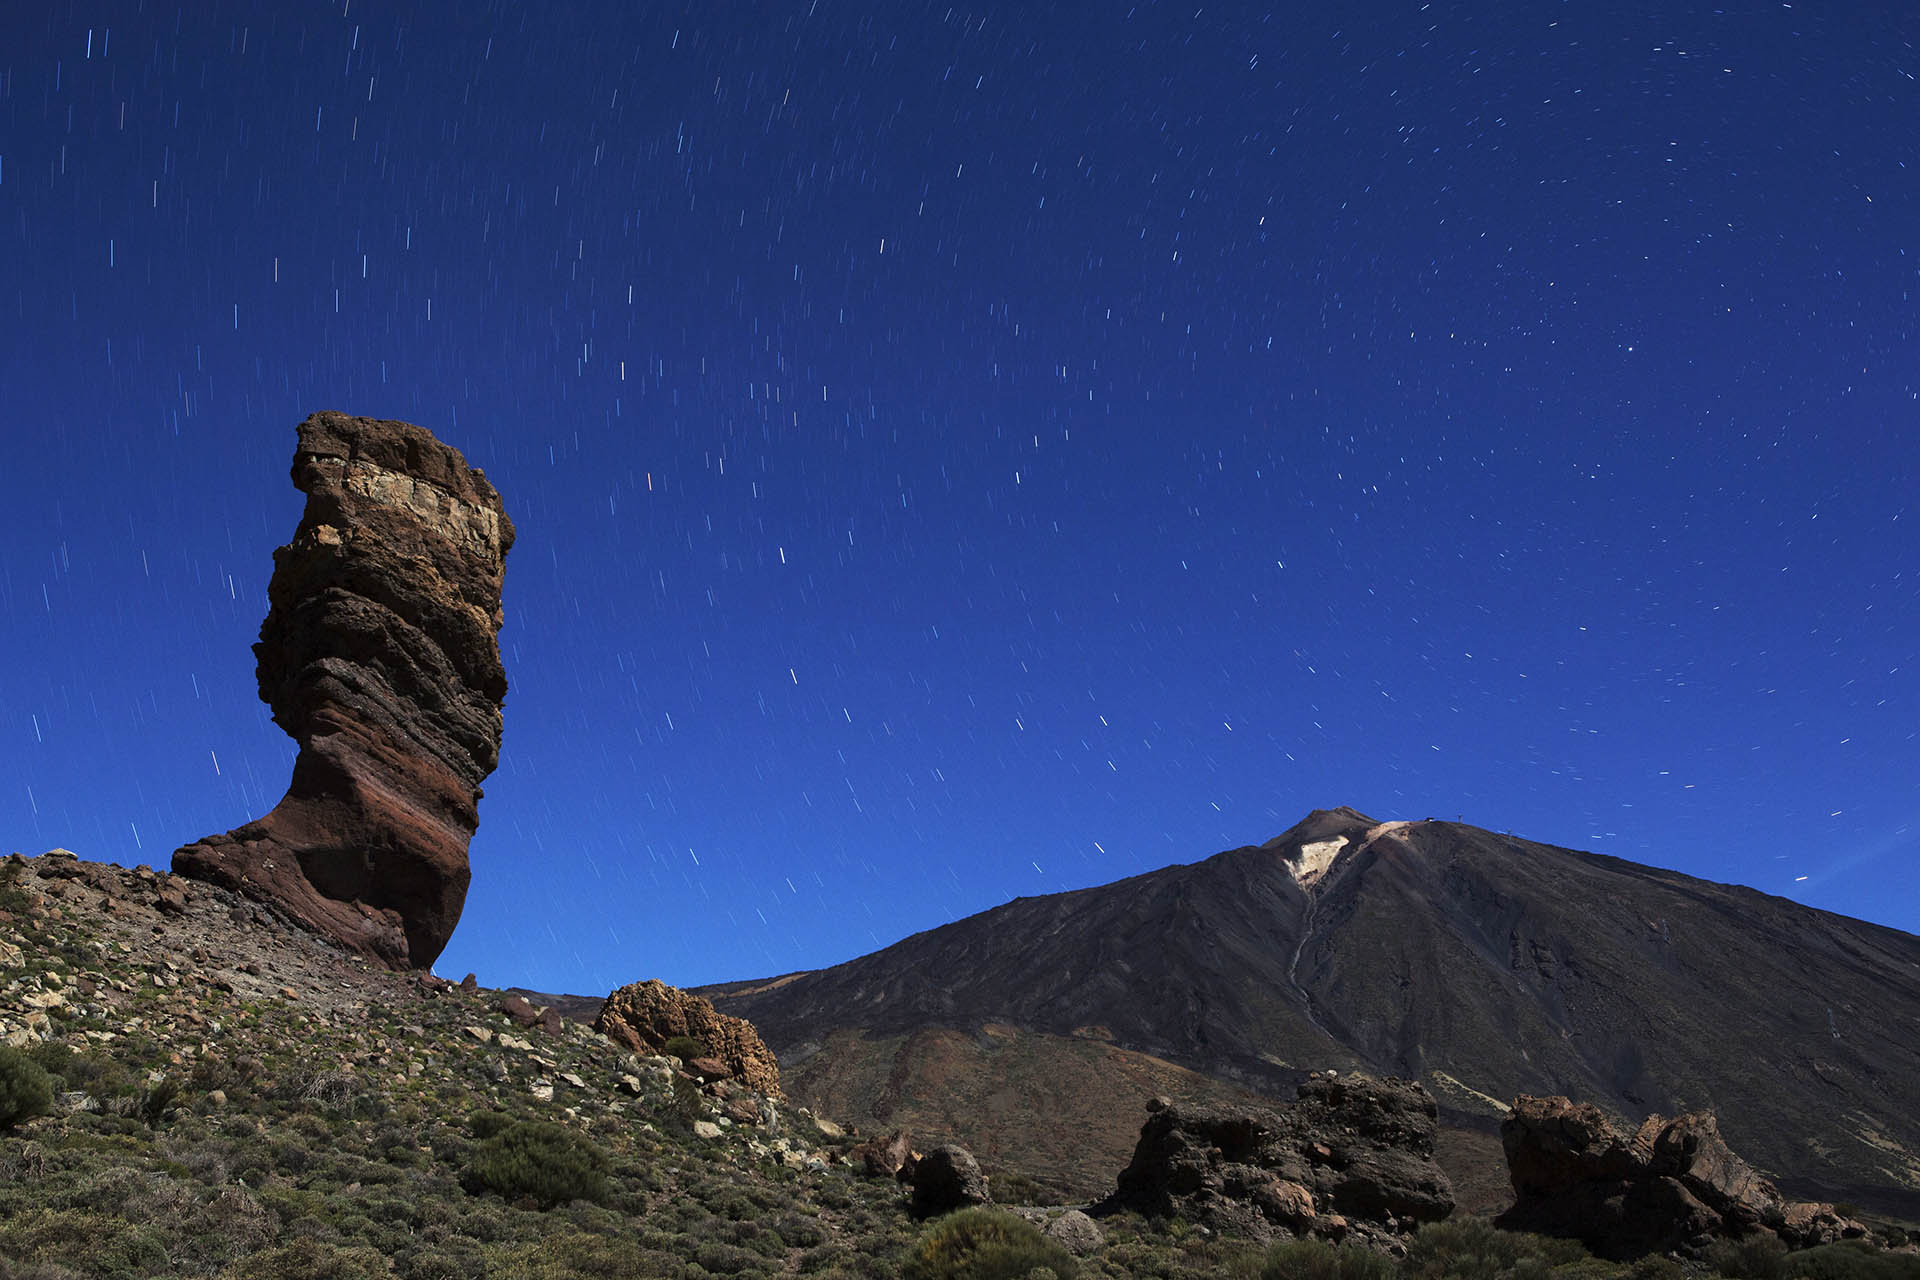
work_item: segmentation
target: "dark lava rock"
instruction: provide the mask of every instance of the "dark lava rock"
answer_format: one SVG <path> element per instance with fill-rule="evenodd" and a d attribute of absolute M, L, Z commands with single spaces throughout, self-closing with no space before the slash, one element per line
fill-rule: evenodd
<path fill-rule="evenodd" d="M 411 424 L 318 412 L 300 424 L 291 480 L 308 498 L 291 543 L 275 551 L 267 614 L 255 649 L 260 695 L 300 748 L 287 794 L 270 813 L 230 832 L 187 845 L 174 853 L 173 870 L 268 901 L 305 927 L 394 968 L 427 968 L 440 953 L 459 919 L 470 877 L 467 855 L 483 781 L 497 765 L 506 682 L 496 643 L 504 562 L 515 535 L 496 490 L 453 449 Z"/>
<path fill-rule="evenodd" d="M 1176 1217 L 1265 1240 L 1282 1230 L 1298 1235 L 1381 1237 L 1410 1231 L 1421 1222 L 1443 1220 L 1454 1208 L 1450 1182 L 1433 1160 L 1437 1107 L 1425 1089 L 1411 1081 L 1327 1074 L 1300 1084 L 1297 1102 L 1270 1111 L 1161 1105 L 1149 1113 L 1132 1160 L 1097 1213 L 1133 1210 L 1149 1216 Z"/>
<path fill-rule="evenodd" d="M 1678 1250 L 1696 1254 L 1714 1239 L 1770 1232 L 1797 1248 L 1865 1235 L 1865 1227 L 1838 1214 L 1832 1205 L 1785 1201 L 1776 1188 L 1728 1148 L 1711 1113 L 1690 1113 L 1670 1120 L 1650 1115 L 1634 1133 L 1616 1127 L 1599 1108 L 1562 1098 L 1521 1096 L 1501 1128 L 1516 1204 L 1496 1221 L 1505 1228 L 1580 1239 L 1594 1254 L 1617 1260 Z"/>
<path fill-rule="evenodd" d="M 913 1163 L 909 1180 L 912 1191 L 910 1211 L 915 1217 L 926 1218 L 972 1206 L 990 1203 L 987 1181 L 974 1157 L 964 1148 L 950 1144 L 937 1147 Z"/>

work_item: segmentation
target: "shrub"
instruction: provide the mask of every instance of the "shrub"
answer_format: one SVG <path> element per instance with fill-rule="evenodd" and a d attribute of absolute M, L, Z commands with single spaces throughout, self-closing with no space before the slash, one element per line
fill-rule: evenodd
<path fill-rule="evenodd" d="M 513 1276 L 517 1280 L 632 1280 L 642 1277 L 659 1277 L 683 1275 L 683 1266 L 672 1257 L 646 1248 L 628 1239 L 576 1235 L 547 1237 L 524 1245 L 505 1258 L 496 1259 L 497 1266 L 490 1274 Z M 474 1270 L 463 1274 L 470 1275 L 490 1273 Z"/>
<path fill-rule="evenodd" d="M 1781 1280 L 1786 1274 L 1786 1245 L 1769 1232 L 1760 1232 L 1742 1238 L 1716 1241 L 1707 1252 L 1706 1260 L 1712 1273 L 1738 1280 Z"/>
<path fill-rule="evenodd" d="M 662 1053 L 667 1056 L 676 1057 L 684 1061 L 708 1056 L 708 1050 L 705 1044 L 696 1038 L 682 1035 L 671 1038 L 662 1046 Z"/>
<path fill-rule="evenodd" d="M 1467 1217 L 1423 1225 L 1408 1243 L 1403 1271 L 1419 1280 L 1476 1280 L 1518 1272 L 1527 1277 L 1560 1270 L 1561 1280 L 1572 1280 L 1583 1268 L 1591 1269 L 1591 1257 L 1579 1242 L 1501 1230 L 1485 1219 Z"/>
<path fill-rule="evenodd" d="M 545 1209 L 577 1199 L 599 1202 L 606 1197 L 608 1158 L 592 1143 L 561 1125 L 553 1122 L 515 1121 L 478 1144 L 471 1158 L 466 1181 L 469 1189 L 493 1190 L 509 1200 L 528 1197 Z"/>
<path fill-rule="evenodd" d="M 475 1112 L 469 1119 L 468 1128 L 473 1137 L 480 1140 L 490 1139 L 515 1123 L 512 1118 L 503 1112 L 495 1111 Z"/>
<path fill-rule="evenodd" d="M 1920 1254 L 1885 1252 L 1864 1241 L 1844 1241 L 1810 1249 L 1789 1255 L 1785 1260 L 1785 1274 L 1799 1280 L 1920 1280 Z"/>
<path fill-rule="evenodd" d="M 383 1280 L 393 1274 L 386 1261 L 376 1250 L 362 1246 L 341 1247 L 310 1239 L 299 1239 L 282 1246 L 252 1255 L 231 1265 L 220 1274 L 223 1280 Z"/>
<path fill-rule="evenodd" d="M 1632 1262 L 1630 1272 L 1630 1280 L 1686 1280 L 1686 1269 L 1678 1262 L 1664 1255 L 1650 1254 Z"/>
<path fill-rule="evenodd" d="M 150 1128 L 157 1128 L 163 1123 L 168 1112 L 172 1107 L 181 1090 L 180 1082 L 169 1075 L 163 1075 L 158 1079 L 150 1083 L 140 1096 L 137 1107 L 139 1118 Z"/>
<path fill-rule="evenodd" d="M 1261 1260 L 1257 1275 L 1260 1280 L 1392 1280 L 1398 1273 L 1392 1262 L 1383 1255 L 1357 1245 L 1336 1246 L 1319 1240 L 1303 1239 L 1273 1245 Z"/>
<path fill-rule="evenodd" d="M 910 1280 L 1020 1280 L 1038 1268 L 1048 1268 L 1063 1279 L 1077 1275 L 1077 1265 L 1071 1254 L 1027 1222 L 1010 1214 L 982 1206 L 951 1213 L 930 1225 L 913 1245 L 903 1274 Z"/>
<path fill-rule="evenodd" d="M 51 1080 L 46 1070 L 30 1057 L 14 1047 L 0 1045 L 0 1131 L 11 1129 L 24 1121 L 45 1113 L 51 1108 L 53 1094 Z"/>

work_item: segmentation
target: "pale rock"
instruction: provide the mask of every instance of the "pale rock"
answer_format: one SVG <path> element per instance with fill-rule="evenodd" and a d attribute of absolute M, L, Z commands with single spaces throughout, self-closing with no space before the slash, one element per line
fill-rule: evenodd
<path fill-rule="evenodd" d="M 720 1126 L 709 1120 L 699 1120 L 694 1122 L 692 1128 L 695 1136 L 703 1139 L 712 1140 L 720 1138 L 723 1134 Z"/>
<path fill-rule="evenodd" d="M 1044 1234 L 1076 1255 L 1084 1256 L 1098 1249 L 1104 1242 L 1104 1235 L 1098 1224 L 1087 1214 L 1077 1209 L 1072 1209 L 1047 1223 L 1043 1229 Z"/>
<path fill-rule="evenodd" d="M 488 1029 L 471 1025 L 464 1027 L 465 1032 L 481 1043 L 490 1043 L 493 1038 L 493 1032 Z"/>
<path fill-rule="evenodd" d="M 530 1087 L 530 1091 L 537 1100 L 545 1102 L 553 1100 L 554 1094 L 554 1088 L 551 1082 L 543 1078 L 534 1080 Z"/>

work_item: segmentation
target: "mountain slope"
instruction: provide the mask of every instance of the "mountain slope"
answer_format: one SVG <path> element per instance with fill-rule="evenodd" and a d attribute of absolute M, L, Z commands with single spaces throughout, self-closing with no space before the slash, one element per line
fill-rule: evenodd
<path fill-rule="evenodd" d="M 898 1056 L 917 1034 L 939 1027 L 973 1034 L 994 1023 L 1036 1036 L 1100 1041 L 1248 1088 L 1289 1096 L 1301 1070 L 1340 1065 L 1417 1077 L 1454 1109 L 1488 1115 L 1517 1093 L 1565 1093 L 1631 1116 L 1711 1106 L 1734 1147 L 1779 1176 L 1793 1193 L 1853 1199 L 1910 1212 L 1920 1206 L 1920 938 L 1748 890 L 1447 822 L 1382 823 L 1345 808 L 1315 812 L 1275 840 L 1095 888 L 1012 902 L 830 969 L 708 989 L 721 1009 L 752 1019 L 797 1082 L 850 1078 L 834 1058 L 852 1044 L 892 1043 Z M 1002 1143 L 1006 1126 L 1047 1124 L 1044 1115 L 1021 1113 L 980 1136 Z M 918 1069 L 909 1052 L 888 1074 L 909 1081 Z"/>

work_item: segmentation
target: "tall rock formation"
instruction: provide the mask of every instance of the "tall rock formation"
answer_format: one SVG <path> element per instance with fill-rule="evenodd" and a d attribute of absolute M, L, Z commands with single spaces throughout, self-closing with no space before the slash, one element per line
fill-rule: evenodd
<path fill-rule="evenodd" d="M 497 491 L 458 452 L 412 424 L 321 412 L 300 423 L 291 479 L 308 501 L 291 542 L 275 551 L 268 612 L 255 648 L 260 696 L 300 748 L 287 794 L 265 817 L 176 850 L 173 870 L 268 901 L 304 926 L 394 968 L 427 968 L 441 952 L 459 919 L 470 877 L 467 855 L 483 781 L 498 763 L 506 680 L 497 649 L 504 561 L 515 534 Z"/>

